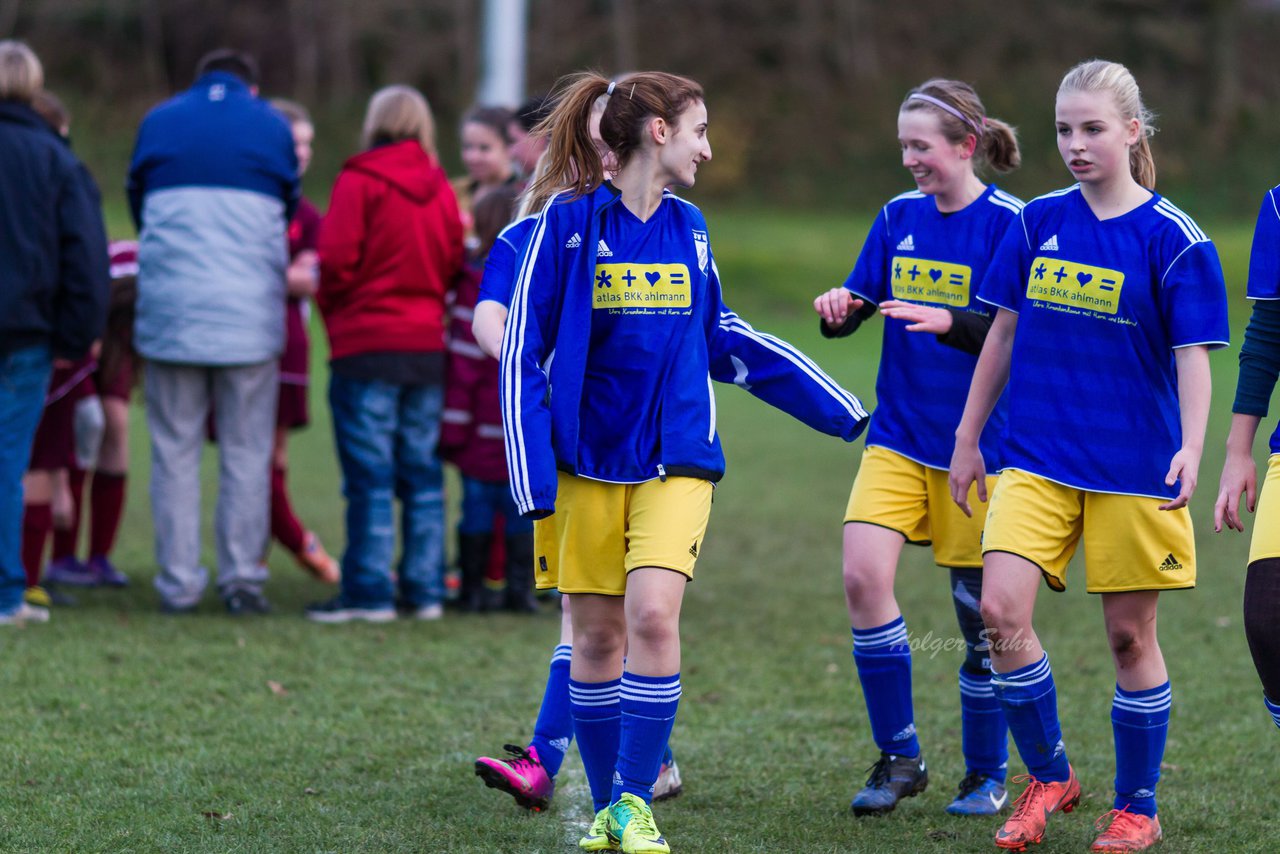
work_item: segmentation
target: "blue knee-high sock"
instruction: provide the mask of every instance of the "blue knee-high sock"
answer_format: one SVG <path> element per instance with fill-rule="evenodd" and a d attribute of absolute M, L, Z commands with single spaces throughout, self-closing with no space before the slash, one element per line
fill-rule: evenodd
<path fill-rule="evenodd" d="M 598 683 L 584 683 L 569 678 L 569 692 L 575 733 L 596 812 L 609 805 L 612 788 L 612 780 L 618 755 L 621 717 L 620 696 L 621 679 Z"/>
<path fill-rule="evenodd" d="M 560 769 L 565 754 L 573 738 L 573 720 L 568 691 L 569 676 L 572 646 L 567 644 L 556 646 L 552 656 L 549 673 L 531 744 L 536 750 L 543 766 L 549 776 L 554 778 Z"/>
<path fill-rule="evenodd" d="M 1070 777 L 1069 764 L 1062 738 L 1056 703 L 1056 692 L 1047 653 L 1039 661 L 1008 673 L 993 673 L 991 685 L 1004 710 L 1006 720 L 1019 752 L 1031 775 L 1041 782 L 1064 782 Z"/>
<path fill-rule="evenodd" d="M 962 729 L 962 747 L 967 773 L 979 773 L 1001 781 L 1005 779 L 1008 759 L 1007 740 L 1008 729 L 1002 707 L 992 687 L 990 671 L 975 673 L 963 666 L 959 669 L 959 683 Z"/>
<path fill-rule="evenodd" d="M 899 617 L 889 623 L 870 629 L 853 629 L 853 655 L 868 711 L 873 738 L 881 752 L 908 757 L 918 756 L 920 751 L 913 718 L 911 654 L 904 619 Z"/>
<path fill-rule="evenodd" d="M 1268 711 L 1277 727 L 1280 727 L 1280 704 L 1274 703 L 1264 695 L 1264 702 Z"/>
<path fill-rule="evenodd" d="M 610 800 L 615 803 L 621 795 L 629 792 L 651 803 L 654 783 L 658 776 L 676 714 L 681 691 L 679 674 L 658 677 L 624 673 L 621 688 L 621 735 Z"/>
<path fill-rule="evenodd" d="M 1113 699 L 1112 718 L 1116 759 L 1115 808 L 1149 816 L 1156 816 L 1156 790 L 1166 741 L 1172 698 L 1170 683 L 1166 681 L 1161 686 L 1133 692 L 1123 690 L 1117 685 Z"/>

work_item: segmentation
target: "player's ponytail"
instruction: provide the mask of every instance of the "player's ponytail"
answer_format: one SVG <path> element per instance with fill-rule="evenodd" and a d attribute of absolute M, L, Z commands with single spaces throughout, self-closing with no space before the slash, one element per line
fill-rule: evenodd
<path fill-rule="evenodd" d="M 545 163 L 542 174 L 533 179 L 526 191 L 527 196 L 544 200 L 560 190 L 569 190 L 575 197 L 593 191 L 604 179 L 604 163 L 590 136 L 590 120 L 593 103 L 609 89 L 609 80 L 594 72 L 582 72 L 562 78 L 553 97 L 557 104 L 550 114 L 533 129 L 532 134 L 549 137 L 549 144 L 543 156 Z"/>
<path fill-rule="evenodd" d="M 605 167 L 602 152 L 596 148 L 590 134 L 591 115 L 597 101 L 603 98 L 603 108 L 600 114 L 600 134 L 606 148 L 616 159 L 616 169 L 623 169 L 641 146 L 649 120 L 657 117 L 674 126 L 687 107 L 704 99 L 702 88 L 693 80 L 663 72 L 636 72 L 611 82 L 595 72 L 583 72 L 563 78 L 557 89 L 555 109 L 532 133 L 549 135 L 547 174 L 530 186 L 530 195 L 539 195 L 547 189 L 569 190 L 575 197 L 594 191 L 605 178 Z"/>
<path fill-rule="evenodd" d="M 1014 127 L 1000 120 L 988 117 L 981 101 L 973 87 L 964 82 L 946 79 L 932 79 L 909 91 L 900 108 L 900 112 L 927 110 L 936 115 L 944 137 L 955 146 L 961 144 L 971 135 L 975 140 L 975 160 L 1000 173 L 1012 171 L 1020 165 L 1021 159 Z"/>
<path fill-rule="evenodd" d="M 1019 167 L 1021 162 L 1021 157 L 1014 128 L 1001 120 L 987 117 L 985 121 L 984 133 L 980 141 L 980 148 L 983 160 L 995 171 L 1001 173 L 1009 172 Z"/>
<path fill-rule="evenodd" d="M 1121 116 L 1126 120 L 1137 119 L 1140 125 L 1140 135 L 1137 143 L 1129 149 L 1129 162 L 1131 175 L 1138 184 L 1153 191 L 1156 183 L 1156 169 L 1149 141 L 1150 136 L 1155 133 L 1154 116 L 1143 104 L 1139 88 L 1131 72 L 1122 64 L 1096 59 L 1080 63 L 1068 71 L 1060 84 L 1058 96 L 1071 92 L 1105 92 L 1111 94 Z"/>

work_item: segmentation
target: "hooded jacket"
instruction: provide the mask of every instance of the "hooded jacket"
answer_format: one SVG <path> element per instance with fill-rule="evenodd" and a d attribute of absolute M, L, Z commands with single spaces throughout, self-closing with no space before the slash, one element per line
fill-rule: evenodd
<path fill-rule="evenodd" d="M 865 428 L 869 417 L 861 402 L 786 342 L 756 330 L 723 305 L 719 278 L 700 210 L 667 191 L 661 199 L 678 237 L 652 249 L 648 263 L 683 264 L 690 274 L 690 312 L 677 323 L 651 323 L 649 327 L 664 357 L 644 371 L 648 387 L 635 393 L 658 398 L 660 408 L 653 419 L 608 425 L 615 434 L 627 434 L 626 444 L 657 449 L 659 464 L 645 479 L 686 476 L 718 481 L 724 473 L 724 458 L 716 428 L 716 405 L 711 380 L 735 384 L 819 431 L 852 442 Z M 607 480 L 592 469 L 599 452 L 580 441 L 584 380 L 590 356 L 593 298 L 602 224 L 606 217 L 622 215 L 621 196 L 607 183 L 590 194 L 571 200 L 556 196 L 546 205 L 523 249 L 501 354 L 503 419 L 512 494 L 522 515 L 542 517 L 554 512 L 558 471 Z"/>
<path fill-rule="evenodd" d="M 463 264 L 463 230 L 457 203 L 444 171 L 416 140 L 407 140 L 374 148 L 349 158 L 335 182 L 329 209 L 320 230 L 318 249 L 321 261 L 321 280 L 316 299 L 327 327 L 333 359 L 370 352 L 440 352 L 444 350 L 445 296 Z"/>
<path fill-rule="evenodd" d="M 0 353 L 48 343 L 55 357 L 74 359 L 83 356 L 104 327 L 109 289 L 107 246 L 96 184 L 65 143 L 29 106 L 12 101 L 0 101 Z"/>

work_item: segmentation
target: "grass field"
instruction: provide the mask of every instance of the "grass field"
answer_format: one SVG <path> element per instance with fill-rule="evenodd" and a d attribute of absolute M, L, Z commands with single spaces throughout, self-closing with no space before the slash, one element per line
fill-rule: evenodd
<path fill-rule="evenodd" d="M 230 620 L 211 591 L 197 616 L 174 618 L 156 612 L 147 492 L 147 450 L 140 409 L 135 420 L 130 502 L 116 558 L 136 581 L 128 591 L 92 591 L 48 625 L 0 633 L 0 765 L 0 850 L 19 852 L 568 852 L 589 820 L 589 799 L 576 753 L 566 760 L 557 800 L 545 815 L 528 816 L 472 776 L 473 757 L 528 738 L 557 630 L 557 616 L 450 617 L 436 624 L 316 627 L 301 618 L 302 605 L 329 594 L 276 553 L 269 591 L 277 614 L 263 619 Z M 686 795 L 656 810 L 660 825 L 678 852 L 945 852 L 990 850 L 994 821 L 952 819 L 942 811 L 961 775 L 955 653 L 916 653 L 916 720 L 932 771 L 931 788 L 886 819 L 853 819 L 847 804 L 875 756 L 850 655 L 850 636 L 839 581 L 840 517 L 860 448 L 817 435 L 733 388 L 719 394 L 720 423 L 730 469 L 716 495 L 711 527 L 684 610 L 684 696 L 673 740 L 686 781 Z M 1212 532 L 1211 516 L 1234 385 L 1235 350 L 1214 355 L 1215 405 L 1193 513 L 1200 542 L 1199 589 L 1165 597 L 1161 635 L 1176 697 L 1160 796 L 1167 851 L 1271 851 L 1276 844 L 1275 740 L 1244 642 L 1239 611 L 1248 538 Z M 879 323 L 843 342 L 820 341 L 807 303 L 817 291 L 842 282 L 866 227 L 863 219 L 710 210 L 713 240 L 730 304 L 758 327 L 791 339 L 869 403 L 873 398 Z M 1054 820 L 1042 852 L 1087 850 L 1094 818 L 1109 809 L 1113 767 L 1109 713 L 1113 679 L 1098 602 L 1075 587 L 1062 594 L 1041 593 L 1037 626 L 1055 664 L 1066 740 L 1086 793 L 1078 812 Z M 292 489 L 300 515 L 333 547 L 342 546 L 341 501 L 320 365 L 312 390 L 313 426 L 293 441 Z M 924 549 L 908 549 L 897 588 L 913 637 L 944 639 L 957 635 L 946 582 Z M 1211 229 L 1227 265 L 1238 342 L 1248 308 L 1241 296 L 1249 229 L 1225 224 Z M 208 517 L 214 477 L 205 482 Z"/>

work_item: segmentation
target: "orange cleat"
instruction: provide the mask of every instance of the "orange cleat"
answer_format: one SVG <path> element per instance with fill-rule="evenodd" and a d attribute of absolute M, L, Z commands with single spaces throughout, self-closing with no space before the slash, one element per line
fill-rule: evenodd
<path fill-rule="evenodd" d="M 340 566 L 337 560 L 326 552 L 315 533 L 308 531 L 305 535 L 302 551 L 295 555 L 300 566 L 320 581 L 329 584 L 337 584 L 341 578 Z"/>
<path fill-rule="evenodd" d="M 1027 787 L 1015 802 L 1013 814 L 996 833 L 995 843 L 998 848 L 1014 851 L 1025 851 L 1028 844 L 1041 842 L 1048 819 L 1055 812 L 1071 812 L 1079 801 L 1081 790 L 1074 769 L 1069 766 L 1069 780 L 1058 782 L 1042 782 L 1030 775 L 1019 775 L 1010 782 L 1027 782 Z"/>
<path fill-rule="evenodd" d="M 1162 838 L 1162 830 L 1157 817 L 1128 812 L 1127 807 L 1122 810 L 1112 810 L 1098 819 L 1094 825 L 1102 832 L 1091 845 L 1091 852 L 1133 852 L 1144 851 L 1158 843 Z M 1109 825 L 1103 830 L 1109 819 Z"/>

